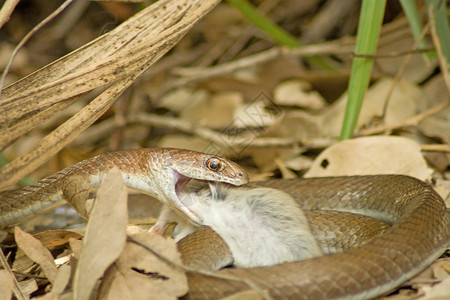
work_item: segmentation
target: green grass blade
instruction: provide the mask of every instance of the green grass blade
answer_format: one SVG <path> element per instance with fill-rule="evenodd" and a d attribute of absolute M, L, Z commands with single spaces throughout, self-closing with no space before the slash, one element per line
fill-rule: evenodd
<path fill-rule="evenodd" d="M 268 35 L 272 37 L 276 42 L 282 45 L 292 48 L 300 47 L 301 45 L 296 38 L 291 35 L 281 27 L 271 21 L 257 10 L 253 5 L 246 0 L 227 0 L 228 3 L 232 5 L 236 8 L 249 20 L 253 23 L 264 32 Z M 336 70 L 321 58 L 317 56 L 313 56 L 305 59 L 308 63 L 313 65 L 322 69 L 329 70 Z"/>
<path fill-rule="evenodd" d="M 352 137 L 354 129 L 356 125 L 362 102 L 368 86 L 373 63 L 373 58 L 356 56 L 353 60 L 351 75 L 348 90 L 348 97 L 344 119 L 340 139 L 347 139 Z M 364 0 L 362 4 L 358 27 L 357 38 L 355 49 L 355 54 L 373 54 L 375 53 L 384 13 L 386 0 Z"/>
<path fill-rule="evenodd" d="M 418 41 L 421 35 L 423 29 L 415 1 L 407 0 L 400 0 L 400 2 L 407 18 L 411 30 L 415 41 Z M 428 47 L 425 39 L 421 39 L 419 43 L 419 49 Z M 428 53 L 422 53 L 422 58 L 426 63 L 431 57 L 428 56 Z"/>
<path fill-rule="evenodd" d="M 435 22 L 436 26 L 436 32 L 439 39 L 440 45 L 441 43 L 442 52 L 446 59 L 448 67 L 450 64 L 450 32 L 448 20 L 446 12 L 447 10 L 446 1 L 436 0 L 427 0 L 426 2 L 428 7 L 432 6 L 432 11 L 429 17 L 433 17 L 436 9 L 438 9 Z"/>

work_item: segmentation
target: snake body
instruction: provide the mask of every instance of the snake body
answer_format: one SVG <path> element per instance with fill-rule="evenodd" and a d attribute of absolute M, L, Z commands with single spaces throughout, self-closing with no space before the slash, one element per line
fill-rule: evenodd
<path fill-rule="evenodd" d="M 298 201 L 303 209 L 320 209 L 362 213 L 380 218 L 392 225 L 390 229 L 363 246 L 351 249 L 344 252 L 303 261 L 273 266 L 247 269 L 225 269 L 219 273 L 249 280 L 255 284 L 263 291 L 268 291 L 272 299 L 366 299 L 378 296 L 393 289 L 422 270 L 445 251 L 450 242 L 450 218 L 442 199 L 428 184 L 411 177 L 399 175 L 376 175 L 369 176 L 317 178 L 294 180 L 274 180 L 258 183 L 258 185 L 280 189 L 288 193 Z M 189 278 L 190 290 L 189 299 L 215 299 L 241 291 L 250 289 L 245 283 L 234 280 L 221 280 L 192 272 Z"/>
<path fill-rule="evenodd" d="M 379 218 L 392 225 L 387 231 L 364 245 L 343 252 L 312 259 L 267 267 L 225 269 L 218 272 L 241 280 L 224 280 L 192 272 L 188 273 L 189 289 L 188 299 L 219 299 L 251 288 L 246 282 L 250 281 L 261 291 L 267 293 L 274 299 L 362 299 L 371 298 L 387 292 L 418 273 L 443 253 L 450 242 L 450 218 L 442 199 L 428 184 L 408 176 L 392 175 L 377 175 L 373 176 L 340 177 L 288 180 L 271 180 L 255 184 L 284 190 L 299 202 L 303 209 L 318 210 L 332 210 L 360 213 Z M 179 193 L 180 183 L 185 184 L 187 178 L 230 183 L 238 186 L 246 183 L 248 179 L 244 170 L 232 162 L 215 156 L 178 149 L 140 149 L 101 155 L 59 172 L 33 186 L 13 192 L 5 192 L 0 195 L 0 224 L 4 226 L 19 222 L 23 218 L 60 203 L 63 198 L 75 193 L 66 190 L 71 181 L 76 183 L 81 178 L 88 178 L 88 185 L 96 185 L 107 170 L 118 166 L 127 185 L 157 197 L 164 203 L 189 216 L 182 210 L 174 193 Z M 174 181 L 171 176 L 179 178 Z"/>

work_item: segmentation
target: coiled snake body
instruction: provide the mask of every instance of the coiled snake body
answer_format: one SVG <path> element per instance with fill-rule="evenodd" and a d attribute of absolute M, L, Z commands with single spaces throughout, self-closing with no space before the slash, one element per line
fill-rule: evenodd
<path fill-rule="evenodd" d="M 418 273 L 443 253 L 450 242 L 450 218 L 442 199 L 429 185 L 411 177 L 398 175 L 377 175 L 373 176 L 338 177 L 290 180 L 270 180 L 257 185 L 280 189 L 288 193 L 298 201 L 303 209 L 321 209 L 361 213 L 379 218 L 393 225 L 386 232 L 364 245 L 344 252 L 312 259 L 266 267 L 243 269 L 225 269 L 218 272 L 252 281 L 260 290 L 268 292 L 273 299 L 362 299 L 371 298 L 387 292 Z M 177 203 L 184 186 L 189 179 L 223 182 L 235 185 L 244 184 L 249 180 L 244 170 L 234 163 L 222 158 L 197 152 L 178 149 L 139 149 L 100 155 L 61 171 L 34 185 L 21 190 L 0 193 L 0 226 L 7 226 L 18 222 L 27 217 L 58 205 L 65 199 L 70 202 L 72 193 L 67 185 L 79 182 L 80 178 L 85 178 L 84 184 L 96 186 L 107 171 L 115 166 L 119 168 L 127 185 L 156 197 L 165 204 L 187 215 Z M 186 297 L 192 299 L 217 299 L 251 288 L 241 281 L 219 279 L 196 273 L 188 273 L 189 293 Z M 76 208 L 83 214 L 87 214 L 77 203 Z"/>

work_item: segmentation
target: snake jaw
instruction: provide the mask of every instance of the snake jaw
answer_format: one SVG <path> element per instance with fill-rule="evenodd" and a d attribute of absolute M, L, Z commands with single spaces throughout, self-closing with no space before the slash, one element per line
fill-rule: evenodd
<path fill-rule="evenodd" d="M 201 219 L 194 211 L 190 209 L 190 205 L 191 206 L 196 203 L 196 197 L 194 197 L 195 193 L 194 191 L 187 191 L 186 185 L 194 178 L 187 177 L 181 174 L 174 170 L 174 174 L 175 182 L 174 187 L 175 197 L 171 198 L 172 207 L 183 214 L 186 218 L 195 223 L 199 225 L 201 224 Z M 193 179 L 198 181 L 205 182 L 202 180 Z"/>

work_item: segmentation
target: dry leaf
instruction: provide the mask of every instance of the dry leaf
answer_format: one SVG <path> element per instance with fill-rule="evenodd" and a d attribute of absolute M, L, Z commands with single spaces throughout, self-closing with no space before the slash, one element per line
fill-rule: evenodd
<path fill-rule="evenodd" d="M 83 241 L 81 240 L 70 238 L 69 241 L 70 247 L 72 251 L 75 258 L 78 259 L 79 259 L 83 243 Z"/>
<path fill-rule="evenodd" d="M 71 273 L 71 267 L 68 265 L 62 265 L 58 270 L 58 272 L 54 283 L 52 287 L 52 289 L 50 293 L 46 294 L 46 296 L 53 297 L 57 296 L 63 293 L 69 282 L 70 277 Z"/>
<path fill-rule="evenodd" d="M 158 145 L 160 147 L 169 147 L 182 148 L 191 150 L 204 152 L 204 151 L 211 142 L 205 141 L 205 140 L 195 136 L 191 137 L 183 134 L 166 134 L 159 140 Z"/>
<path fill-rule="evenodd" d="M 449 180 L 437 179 L 435 184 L 434 187 L 435 189 L 441 197 L 445 200 L 447 207 L 450 207 L 450 182 Z"/>
<path fill-rule="evenodd" d="M 181 270 L 162 260 L 158 257 L 138 244 L 131 242 L 127 242 L 124 252 L 114 265 L 107 272 L 101 286 L 99 299 L 148 299 L 150 294 L 152 299 L 176 299 L 186 293 L 188 289 L 185 273 Z M 181 259 L 176 249 L 176 245 L 172 239 L 167 239 L 161 236 L 146 233 L 133 236 L 133 238 L 143 244 L 177 264 L 181 266 Z"/>
<path fill-rule="evenodd" d="M 427 118 L 420 122 L 418 126 L 419 130 L 429 137 L 437 137 L 441 139 L 446 143 L 450 143 L 450 107 L 446 107 L 442 111 Z M 433 107 L 449 99 L 449 93 L 443 77 L 437 76 L 424 85 L 424 97 L 421 103 L 421 111 L 424 111 Z"/>
<path fill-rule="evenodd" d="M 306 156 L 298 156 L 290 159 L 288 159 L 283 163 L 285 163 L 287 167 L 296 171 L 304 170 L 310 168 L 312 164 L 312 159 Z"/>
<path fill-rule="evenodd" d="M 279 158 L 275 158 L 274 161 L 276 164 L 281 173 L 283 179 L 292 179 L 297 178 L 297 175 L 293 172 L 287 168 L 286 164 L 280 159 Z"/>
<path fill-rule="evenodd" d="M 417 104 L 422 98 L 422 91 L 414 84 L 406 80 L 400 80 L 396 85 L 390 98 L 386 113 L 384 120 L 384 124 L 391 124 L 399 122 L 414 116 L 418 112 Z M 356 128 L 360 129 L 364 125 L 371 125 L 374 119 L 378 118 L 382 115 L 387 96 L 393 82 L 391 78 L 386 78 L 380 80 L 370 87 L 365 96 L 363 101 Z M 322 115 L 323 122 L 322 135 L 334 137 L 339 136 L 341 128 L 348 96 L 345 94 L 339 99 Z"/>
<path fill-rule="evenodd" d="M 82 236 L 74 232 L 60 229 L 61 230 L 50 230 L 38 233 L 33 235 L 33 236 L 41 242 L 47 248 L 59 246 L 68 243 L 70 238 L 78 239 L 81 240 Z"/>
<path fill-rule="evenodd" d="M 279 159 L 288 166 L 289 166 L 287 162 L 300 156 L 302 152 L 298 149 L 290 149 L 292 148 L 280 149 L 275 148 L 268 151 L 266 149 L 249 149 L 248 153 L 249 153 L 260 171 L 265 172 L 275 169 L 277 166 L 274 159 Z M 308 164 L 311 165 L 311 162 Z"/>
<path fill-rule="evenodd" d="M 126 238 L 126 227 L 128 219 L 127 204 L 127 189 L 122 179 L 119 169 L 113 168 L 105 177 L 98 191 L 94 207 L 87 225 L 83 246 L 74 279 L 74 298 L 80 300 L 89 299 L 91 293 L 98 279 L 102 276 L 105 271 L 119 256 L 123 249 Z"/>
<path fill-rule="evenodd" d="M 315 138 L 323 135 L 322 130 L 323 126 L 323 117 L 319 115 L 312 114 L 304 111 L 298 110 L 295 110 L 288 112 L 277 122 L 272 127 L 267 130 L 265 136 L 273 136 L 291 138 L 302 138 L 306 139 L 311 138 Z"/>
<path fill-rule="evenodd" d="M 266 108 L 266 103 L 263 101 L 258 101 L 258 100 L 241 106 L 236 110 L 233 121 L 236 127 L 241 128 L 255 127 L 258 128 L 263 127 L 267 127 L 272 125 L 276 122 L 277 118 L 276 114 L 275 114 Z"/>
<path fill-rule="evenodd" d="M 117 266 L 117 262 L 109 268 L 102 281 L 99 292 L 98 297 L 99 300 L 129 300 L 134 300 L 132 290 L 133 286 L 130 287 L 127 279 L 127 275 L 122 273 Z M 141 291 L 140 286 L 137 290 Z M 124 249 L 127 251 L 127 248 Z"/>
<path fill-rule="evenodd" d="M 311 88 L 310 84 L 304 81 L 296 79 L 291 79 L 278 84 L 274 91 L 274 97 L 277 104 L 302 107 L 316 110 L 324 108 L 326 105 L 326 103 L 322 96 L 316 91 L 311 91 L 310 92 Z"/>
<path fill-rule="evenodd" d="M 197 101 L 196 104 L 192 104 L 184 108 L 180 116 L 183 119 L 212 128 L 222 128 L 231 124 L 234 119 L 234 113 L 243 101 L 243 96 L 237 92 L 220 92 L 209 98 Z"/>
<path fill-rule="evenodd" d="M 5 270 L 0 270 L 0 300 L 8 300 L 12 298 L 13 287 L 13 283 L 12 274 Z"/>
<path fill-rule="evenodd" d="M 2 242 L 8 234 L 8 232 L 2 229 L 0 229 L 0 242 Z"/>
<path fill-rule="evenodd" d="M 54 283 L 56 277 L 57 271 L 53 256 L 48 249 L 44 247 L 42 243 L 31 235 L 21 230 L 20 227 L 16 226 L 14 231 L 15 239 L 17 244 L 24 252 L 29 258 L 40 265 L 43 271 L 50 282 Z"/>
<path fill-rule="evenodd" d="M 410 139 L 402 137 L 386 136 L 375 136 L 352 139 L 340 142 L 329 147 L 322 152 L 314 161 L 310 169 L 304 176 L 307 177 L 340 176 L 378 174 L 400 174 L 409 175 L 424 180 L 428 180 L 432 174 L 432 170 L 428 167 L 420 151 L 420 145 Z"/>
<path fill-rule="evenodd" d="M 221 300 L 259 300 L 263 299 L 261 295 L 257 292 L 253 290 L 248 290 L 240 292 L 234 294 L 220 299 Z"/>
<path fill-rule="evenodd" d="M 426 300 L 443 300 L 450 299 L 450 277 L 447 278 L 438 284 L 431 286 L 425 286 L 421 289 L 425 292 L 425 296 L 421 299 Z"/>
<path fill-rule="evenodd" d="M 198 89 L 194 90 L 186 88 L 180 88 L 169 92 L 162 97 L 159 101 L 159 107 L 164 107 L 174 112 L 179 113 L 184 111 L 187 106 L 196 106 L 203 102 L 207 100 L 209 93 L 205 90 Z"/>
<path fill-rule="evenodd" d="M 29 295 L 38 290 L 38 286 L 35 279 L 33 278 L 29 279 L 27 279 L 19 282 L 19 286 L 21 291 L 24 295 Z"/>
<path fill-rule="evenodd" d="M 421 55 L 412 55 L 411 60 L 406 65 L 405 70 L 401 73 L 402 77 L 412 82 L 419 83 L 427 79 L 434 71 L 437 65 L 437 60 L 428 60 L 426 63 Z M 376 53 L 382 56 L 385 54 L 399 53 L 413 49 L 414 41 L 411 37 L 411 35 L 402 35 L 401 37 L 397 36 L 396 38 L 391 40 L 388 43 L 380 42 Z M 374 67 L 374 72 L 380 71 L 383 74 L 389 74 L 394 75 L 399 69 L 405 58 L 404 54 L 386 59 L 378 59 Z"/>

